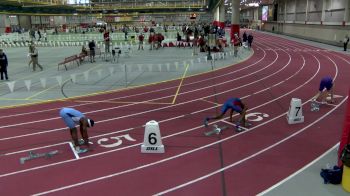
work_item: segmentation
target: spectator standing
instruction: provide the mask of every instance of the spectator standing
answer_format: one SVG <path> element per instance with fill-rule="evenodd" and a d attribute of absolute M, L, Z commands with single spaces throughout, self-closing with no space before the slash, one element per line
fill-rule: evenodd
<path fill-rule="evenodd" d="M 47 34 L 46 30 L 44 30 L 43 37 L 46 43 L 47 39 Z"/>
<path fill-rule="evenodd" d="M 88 47 L 89 45 L 90 55 L 90 61 L 91 63 L 95 62 L 95 48 L 96 46 L 94 41 L 93 39 L 90 43 L 89 41 Z"/>
<path fill-rule="evenodd" d="M 234 43 L 234 56 L 237 57 L 238 53 L 238 48 L 240 45 L 240 39 L 237 34 L 234 34 L 233 45 Z"/>
<path fill-rule="evenodd" d="M 105 30 L 104 33 L 103 38 L 104 36 L 105 48 L 105 53 L 110 53 L 110 35 L 109 30 Z"/>
<path fill-rule="evenodd" d="M 348 35 L 346 35 L 343 40 L 344 51 L 347 51 L 347 46 L 349 42 L 349 38 Z"/>
<path fill-rule="evenodd" d="M 8 62 L 6 54 L 3 51 L 3 49 L 0 49 L 0 68 L 1 80 L 3 80 L 5 75 L 5 79 L 7 80 L 8 80 L 7 70 Z"/>
<path fill-rule="evenodd" d="M 181 45 L 182 38 L 179 32 L 177 32 L 177 43 L 178 45 L 176 46 L 180 47 Z"/>
<path fill-rule="evenodd" d="M 247 41 L 248 39 L 248 48 L 250 49 L 252 45 L 253 40 L 253 36 L 251 32 L 248 36 Z"/>
<path fill-rule="evenodd" d="M 246 32 L 244 32 L 243 35 L 243 43 L 246 43 L 248 39 L 247 36 Z"/>
<path fill-rule="evenodd" d="M 142 49 L 143 50 L 144 50 L 143 45 L 144 37 L 143 33 L 141 33 L 138 38 L 139 40 L 139 45 L 138 50 Z"/>
<path fill-rule="evenodd" d="M 41 70 L 42 71 L 43 71 L 43 67 L 38 63 L 38 51 L 36 47 L 34 46 L 36 45 L 31 45 L 30 48 L 30 54 L 33 65 L 33 71 L 37 70 L 36 69 L 36 65 L 38 65 Z"/>
<path fill-rule="evenodd" d="M 148 41 L 150 45 L 150 50 L 154 49 L 153 48 L 154 36 L 154 34 L 150 32 L 150 33 Z"/>
<path fill-rule="evenodd" d="M 31 40 L 34 40 L 35 38 L 35 31 L 32 29 L 30 29 L 29 33 Z"/>
<path fill-rule="evenodd" d="M 126 26 L 123 28 L 124 35 L 125 37 L 125 41 L 127 41 L 128 37 L 128 30 Z"/>
<path fill-rule="evenodd" d="M 38 35 L 38 41 L 41 41 L 41 36 L 42 38 L 40 30 L 37 31 Z"/>
<path fill-rule="evenodd" d="M 35 44 L 32 42 L 31 42 L 29 46 L 29 50 L 28 57 L 32 56 L 30 55 L 31 51 L 31 46 Z M 33 63 L 32 58 L 31 57 L 29 62 L 28 63 L 29 68 L 31 66 L 29 65 Z"/>

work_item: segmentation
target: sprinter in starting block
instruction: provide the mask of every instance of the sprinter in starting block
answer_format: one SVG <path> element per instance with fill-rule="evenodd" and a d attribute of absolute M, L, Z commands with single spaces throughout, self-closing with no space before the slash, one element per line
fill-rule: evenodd
<path fill-rule="evenodd" d="M 311 105 L 311 111 L 319 111 L 320 107 L 321 104 L 326 103 L 334 103 L 334 96 L 333 92 L 334 86 L 334 82 L 332 78 L 333 77 L 327 76 L 323 78 L 322 77 L 320 84 L 318 93 L 312 98 Z M 329 97 L 330 95 L 330 99 L 328 101 L 327 97 Z"/>
<path fill-rule="evenodd" d="M 73 140 L 76 152 L 79 153 L 83 153 L 87 152 L 90 146 L 89 139 L 87 131 L 88 126 L 89 128 L 94 126 L 94 121 L 91 119 L 86 118 L 84 114 L 83 114 L 79 111 L 72 108 L 62 108 L 60 111 L 60 115 L 70 130 L 71 136 Z M 84 142 L 83 143 L 79 143 L 77 130 L 76 125 L 80 125 L 80 132 Z M 87 148 L 83 149 L 79 149 L 81 145 L 85 145 Z"/>
<path fill-rule="evenodd" d="M 249 123 L 246 122 L 246 116 L 247 106 L 238 98 L 229 98 L 224 104 L 221 109 L 221 114 L 217 115 L 219 116 L 210 117 L 206 117 L 204 121 L 205 128 L 206 127 L 207 127 L 210 119 L 211 120 L 221 119 L 230 108 L 230 122 L 233 122 L 232 115 L 233 117 L 233 112 L 236 112 L 240 114 L 239 125 L 235 124 L 235 127 L 237 130 L 242 127 L 248 127 Z"/>

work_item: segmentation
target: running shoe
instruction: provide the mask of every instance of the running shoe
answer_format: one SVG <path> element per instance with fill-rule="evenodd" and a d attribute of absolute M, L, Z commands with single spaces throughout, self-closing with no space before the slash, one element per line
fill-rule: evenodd
<path fill-rule="evenodd" d="M 209 118 L 207 116 L 204 121 L 204 126 L 207 127 L 208 127 Z"/>
<path fill-rule="evenodd" d="M 76 151 L 78 152 L 77 153 L 79 154 L 84 153 L 88 151 L 88 149 L 80 149 Z"/>

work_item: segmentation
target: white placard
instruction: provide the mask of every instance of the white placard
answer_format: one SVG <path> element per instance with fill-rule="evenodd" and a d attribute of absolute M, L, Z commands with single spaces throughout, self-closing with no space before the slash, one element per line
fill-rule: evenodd
<path fill-rule="evenodd" d="M 162 144 L 160 131 L 158 122 L 157 122 L 153 120 L 148 122 L 147 122 L 145 127 L 144 140 L 143 144 L 141 146 L 141 153 L 163 153 L 165 152 L 164 145 Z"/>
<path fill-rule="evenodd" d="M 304 117 L 302 113 L 302 106 L 301 99 L 296 98 L 292 98 L 290 104 L 289 110 L 287 114 L 287 120 L 289 124 L 293 124 L 300 123 L 304 122 Z"/>

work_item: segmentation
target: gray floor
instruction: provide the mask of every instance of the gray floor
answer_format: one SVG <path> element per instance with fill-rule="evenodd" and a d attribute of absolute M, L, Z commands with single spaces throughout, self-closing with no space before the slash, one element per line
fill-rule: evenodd
<path fill-rule="evenodd" d="M 73 46 L 67 47 L 39 47 L 39 63 L 44 66 L 44 71 L 38 71 L 33 72 L 31 67 L 28 66 L 29 58 L 26 57 L 28 49 L 23 47 L 9 48 L 4 48 L 9 60 L 8 72 L 10 81 L 0 81 L 0 103 L 1 107 L 8 107 L 13 105 L 34 103 L 84 95 L 93 93 L 125 88 L 129 88 L 146 84 L 175 79 L 196 74 L 231 65 L 247 58 L 253 52 L 243 49 L 239 52 L 239 57 L 234 58 L 233 53 L 230 48 L 226 48 L 225 55 L 222 53 L 213 53 L 215 61 L 206 61 L 207 53 L 200 53 L 197 55 L 192 55 L 193 51 L 190 47 L 186 48 L 161 48 L 158 50 L 149 50 L 149 46 L 145 45 L 145 50 L 137 50 L 137 46 L 132 46 L 129 53 L 124 52 L 129 50 L 124 47 L 118 62 L 109 57 L 107 62 L 103 55 L 96 57 L 96 63 L 90 63 L 88 57 L 78 68 L 77 64 L 71 64 L 67 65 L 68 71 L 66 71 L 62 65 L 58 71 L 56 65 L 66 57 L 80 52 L 80 47 Z M 13 93 L 9 86 L 14 83 Z M 41 82 L 46 81 L 46 86 Z"/>
<path fill-rule="evenodd" d="M 320 176 L 320 172 L 321 168 L 325 168 L 336 165 L 337 155 L 337 148 L 335 147 L 328 152 L 323 155 L 319 160 L 298 172 L 289 179 L 283 182 L 270 190 L 268 190 L 264 193 L 260 194 L 266 196 L 296 196 L 294 195 L 303 196 L 346 196 L 350 195 L 350 194 L 343 189 L 341 185 L 324 184 L 323 180 Z"/>

